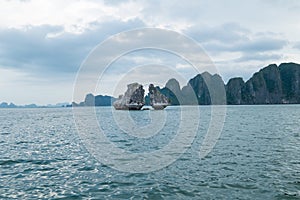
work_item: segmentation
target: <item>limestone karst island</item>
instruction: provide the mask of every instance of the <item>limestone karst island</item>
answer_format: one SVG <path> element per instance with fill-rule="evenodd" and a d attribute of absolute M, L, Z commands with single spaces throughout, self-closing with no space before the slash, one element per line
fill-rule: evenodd
<path fill-rule="evenodd" d="M 126 92 L 117 99 L 113 97 L 99 95 L 95 96 L 91 94 L 86 95 L 85 101 L 78 104 L 73 102 L 72 106 L 113 106 L 119 110 L 141 110 L 145 104 L 151 106 L 155 109 L 163 109 L 169 105 L 206 105 L 217 104 L 240 105 L 276 104 L 300 104 L 300 65 L 295 63 L 283 63 L 278 66 L 273 63 L 255 73 L 249 80 L 245 81 L 240 77 L 236 77 L 232 78 L 225 84 L 221 77 L 217 74 L 213 75 L 207 72 L 197 75 L 188 81 L 187 85 L 181 88 L 177 79 L 170 79 L 163 88 L 149 84 L 148 93 L 144 98 L 145 91 L 142 85 L 135 83 L 129 84 Z M 208 88 L 212 88 L 213 91 L 220 91 L 224 90 L 224 96 L 217 98 L 212 103 L 211 95 Z M 191 95 L 196 96 L 196 101 L 191 101 Z"/>
<path fill-rule="evenodd" d="M 144 90 L 142 85 L 137 83 L 132 83 L 127 86 L 127 90 L 124 95 L 120 95 L 118 99 L 113 103 L 114 108 L 118 110 L 141 110 L 142 108 L 145 104 L 145 100 L 144 96 L 145 90 Z M 161 110 L 163 109 L 169 105 L 169 101 L 167 97 L 160 93 L 159 89 L 153 86 L 155 85 L 151 84 L 149 85 L 149 89 L 150 105 L 156 110 Z"/>

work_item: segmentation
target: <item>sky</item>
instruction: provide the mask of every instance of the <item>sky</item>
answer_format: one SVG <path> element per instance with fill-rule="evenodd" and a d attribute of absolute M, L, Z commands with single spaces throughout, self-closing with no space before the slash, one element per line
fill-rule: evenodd
<path fill-rule="evenodd" d="M 92 52 L 102 43 L 117 34 L 126 31 L 143 28 L 158 28 L 176 32 L 190 38 L 199 44 L 226 83 L 231 77 L 242 77 L 247 81 L 255 71 L 272 63 L 279 64 L 285 62 L 300 62 L 300 1 L 296 0 L 196 0 L 192 1 L 166 0 L 139 1 L 93 0 L 82 1 L 78 0 L 0 0 L 0 102 L 12 102 L 19 105 L 34 103 L 41 105 L 52 104 L 63 102 L 80 101 L 80 96 L 74 100 L 73 93 L 77 78 L 81 68 L 89 58 Z M 173 77 L 178 78 L 182 87 L 197 73 L 190 65 L 179 57 L 169 52 L 147 49 L 137 51 L 133 51 L 115 60 L 110 67 L 98 82 L 97 88 L 88 92 L 115 96 L 126 88 L 128 81 L 139 81 L 145 84 L 151 81 L 162 87 L 167 80 Z M 134 38 L 124 39 L 115 37 L 122 46 L 132 42 Z M 113 45 L 107 48 L 107 52 L 112 52 L 118 47 Z M 169 38 L 160 38 L 163 42 Z M 85 98 L 83 92 L 81 99 Z"/>

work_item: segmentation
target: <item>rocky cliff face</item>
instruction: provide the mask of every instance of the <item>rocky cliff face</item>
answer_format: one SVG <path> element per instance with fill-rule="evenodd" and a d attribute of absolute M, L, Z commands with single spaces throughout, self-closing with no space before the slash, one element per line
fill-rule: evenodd
<path fill-rule="evenodd" d="M 282 82 L 282 93 L 283 97 L 282 99 L 283 103 L 300 103 L 300 66 L 299 64 L 291 63 L 286 63 L 279 65 L 279 69 Z"/>
<path fill-rule="evenodd" d="M 188 83 L 190 85 L 194 92 L 197 98 L 198 102 L 198 104 L 203 105 L 210 105 L 211 103 L 211 99 L 207 84 L 205 84 L 211 81 L 211 75 L 207 72 L 203 72 L 205 73 L 199 74 L 195 77 L 191 79 Z M 186 89 L 187 91 L 187 86 Z"/>
<path fill-rule="evenodd" d="M 144 99 L 144 95 L 145 89 L 144 91 L 143 86 L 137 83 L 133 83 L 128 85 L 127 86 L 127 90 L 124 95 L 120 95 L 118 99 L 113 103 L 113 105 L 116 109 L 125 110 L 139 110 L 143 107 L 145 103 Z"/>
<path fill-rule="evenodd" d="M 224 87 L 224 83 L 221 77 L 217 74 L 213 75 L 207 72 L 203 72 L 205 73 L 199 74 L 190 80 L 187 85 L 180 90 L 179 83 L 174 79 L 169 80 L 166 85 L 167 86 L 161 90 L 170 100 L 172 105 L 199 105 L 222 104 L 226 104 L 226 95 Z"/>
<path fill-rule="evenodd" d="M 165 95 L 160 92 L 160 88 L 158 87 L 156 87 L 152 84 L 150 84 L 149 87 L 149 91 L 150 105 L 155 109 L 163 109 L 169 105 L 169 100 Z"/>
<path fill-rule="evenodd" d="M 227 86 L 226 84 L 227 102 L 229 104 L 235 105 L 237 104 L 241 104 L 242 102 L 242 90 L 245 84 L 245 83 L 242 78 L 238 77 L 237 78 L 233 78 L 229 80 Z"/>
<path fill-rule="evenodd" d="M 278 68 L 277 65 L 273 64 L 261 70 L 260 71 L 264 80 L 266 87 L 266 98 L 264 102 L 267 103 L 275 104 L 282 103 L 282 82 L 280 73 Z"/>
<path fill-rule="evenodd" d="M 230 105 L 249 104 L 271 104 L 294 103 L 300 103 L 300 65 L 293 63 L 284 63 L 279 66 L 272 64 L 255 73 L 246 83 L 242 78 L 231 78 L 225 86 L 226 92 L 226 100 L 224 98 L 224 83 L 219 75 L 212 75 L 207 72 L 205 72 L 196 76 L 189 81 L 187 86 L 184 86 L 180 91 L 180 87 L 177 81 L 171 79 L 162 90 L 167 97 L 170 98 L 172 105 L 179 105 L 177 104 L 186 105 L 197 104 L 201 105 L 220 104 L 224 104 L 225 101 Z M 197 97 L 197 103 L 190 100 L 193 95 Z"/>
<path fill-rule="evenodd" d="M 262 69 L 258 72 L 253 75 L 244 85 L 242 80 L 231 79 L 226 86 L 227 96 L 227 100 L 228 104 L 271 104 L 294 103 L 300 103 L 300 65 L 293 63 L 284 63 L 279 66 L 273 64 L 268 66 Z"/>
<path fill-rule="evenodd" d="M 182 104 L 179 102 L 182 101 L 182 96 L 180 87 L 179 83 L 175 78 L 171 79 L 167 82 L 165 87 L 160 90 L 160 92 L 166 96 L 169 100 L 171 105 L 178 105 Z"/>
<path fill-rule="evenodd" d="M 169 102 L 168 98 L 159 91 L 159 88 L 154 87 L 153 83 L 152 85 L 151 83 L 149 86 L 149 93 L 150 101 L 150 105 L 159 104 L 168 104 Z"/>
<path fill-rule="evenodd" d="M 247 81 L 242 89 L 242 100 L 240 104 L 277 104 L 282 103 L 282 83 L 280 73 L 278 67 L 274 64 L 272 64 L 264 68 L 258 72 L 256 73 Z"/>

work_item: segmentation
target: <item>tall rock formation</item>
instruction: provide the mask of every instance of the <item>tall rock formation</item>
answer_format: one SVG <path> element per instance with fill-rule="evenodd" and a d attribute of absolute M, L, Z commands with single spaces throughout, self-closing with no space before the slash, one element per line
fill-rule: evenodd
<path fill-rule="evenodd" d="M 282 103 L 282 82 L 279 69 L 276 64 L 273 64 L 261 70 L 260 71 L 265 82 L 267 91 L 267 99 L 265 102 L 265 103 L 276 104 Z"/>
<path fill-rule="evenodd" d="M 188 96 L 189 96 L 192 94 L 188 95 L 191 91 L 192 90 L 195 94 L 199 105 L 210 105 L 211 103 L 211 99 L 207 84 L 210 84 L 211 80 L 211 75 L 207 72 L 203 72 L 205 73 L 199 74 L 193 78 L 188 82 L 188 85 L 190 85 L 192 89 L 189 88 L 185 87 L 186 92 L 185 90 L 184 93 Z"/>
<path fill-rule="evenodd" d="M 262 69 L 258 72 L 255 73 L 245 84 L 242 91 L 242 100 L 241 104 L 277 104 L 282 103 L 282 86 L 281 79 L 278 67 L 274 64 L 272 64 Z"/>
<path fill-rule="evenodd" d="M 245 83 L 243 79 L 239 77 L 235 78 L 233 78 L 229 80 L 227 85 L 226 86 L 226 90 L 227 104 L 236 105 L 241 104 L 242 102 L 242 90 L 245 85 Z"/>
<path fill-rule="evenodd" d="M 118 99 L 113 103 L 113 106 L 118 110 L 139 110 L 143 107 L 145 103 L 144 99 L 144 95 L 145 89 L 144 91 L 143 86 L 137 83 L 134 83 L 127 85 L 127 90 L 124 95 L 120 95 Z"/>
<path fill-rule="evenodd" d="M 153 83 L 152 85 L 151 83 L 149 86 L 149 92 L 150 104 L 153 108 L 157 110 L 161 110 L 168 106 L 169 104 L 169 100 L 165 95 L 161 93 L 159 87 L 154 87 Z"/>
<path fill-rule="evenodd" d="M 172 78 L 167 82 L 165 87 L 160 90 L 160 92 L 166 96 L 169 100 L 171 105 L 180 105 L 180 101 L 182 101 L 182 94 L 179 83 L 176 79 Z"/>
<path fill-rule="evenodd" d="M 199 105 L 221 105 L 226 104 L 226 94 L 223 80 L 220 76 L 216 74 L 212 75 L 207 72 L 203 72 L 205 73 L 199 74 L 193 78 L 189 81 L 187 86 L 184 87 L 182 91 L 184 97 L 191 97 L 191 92 L 193 92 L 197 100 Z"/>
<path fill-rule="evenodd" d="M 221 105 L 226 104 L 226 93 L 223 80 L 218 74 L 212 75 L 207 72 L 203 72 L 205 73 L 199 74 L 190 80 L 189 80 L 188 84 L 181 89 L 177 80 L 171 79 L 167 82 L 166 87 L 161 90 L 163 94 L 165 94 L 169 98 L 172 105 L 212 105 L 210 104 Z"/>
<path fill-rule="evenodd" d="M 281 77 L 282 83 L 283 99 L 283 103 L 300 103 L 300 66 L 299 64 L 291 63 L 284 63 L 280 65 L 279 64 L 279 69 Z"/>

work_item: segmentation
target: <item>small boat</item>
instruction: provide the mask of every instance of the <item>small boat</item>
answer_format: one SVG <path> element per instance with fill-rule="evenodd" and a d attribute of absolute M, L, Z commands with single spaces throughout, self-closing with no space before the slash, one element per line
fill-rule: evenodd
<path fill-rule="evenodd" d="M 141 110 L 141 108 L 145 105 L 142 103 L 133 103 L 131 104 L 125 104 L 125 105 L 128 109 L 129 110 Z"/>
<path fill-rule="evenodd" d="M 144 105 L 144 103 L 133 103 L 123 104 L 119 102 L 114 102 L 114 104 L 113 105 L 116 110 L 141 110 L 141 109 Z"/>
<path fill-rule="evenodd" d="M 162 110 L 166 108 L 169 104 L 167 103 L 153 103 L 151 106 L 156 110 Z"/>

